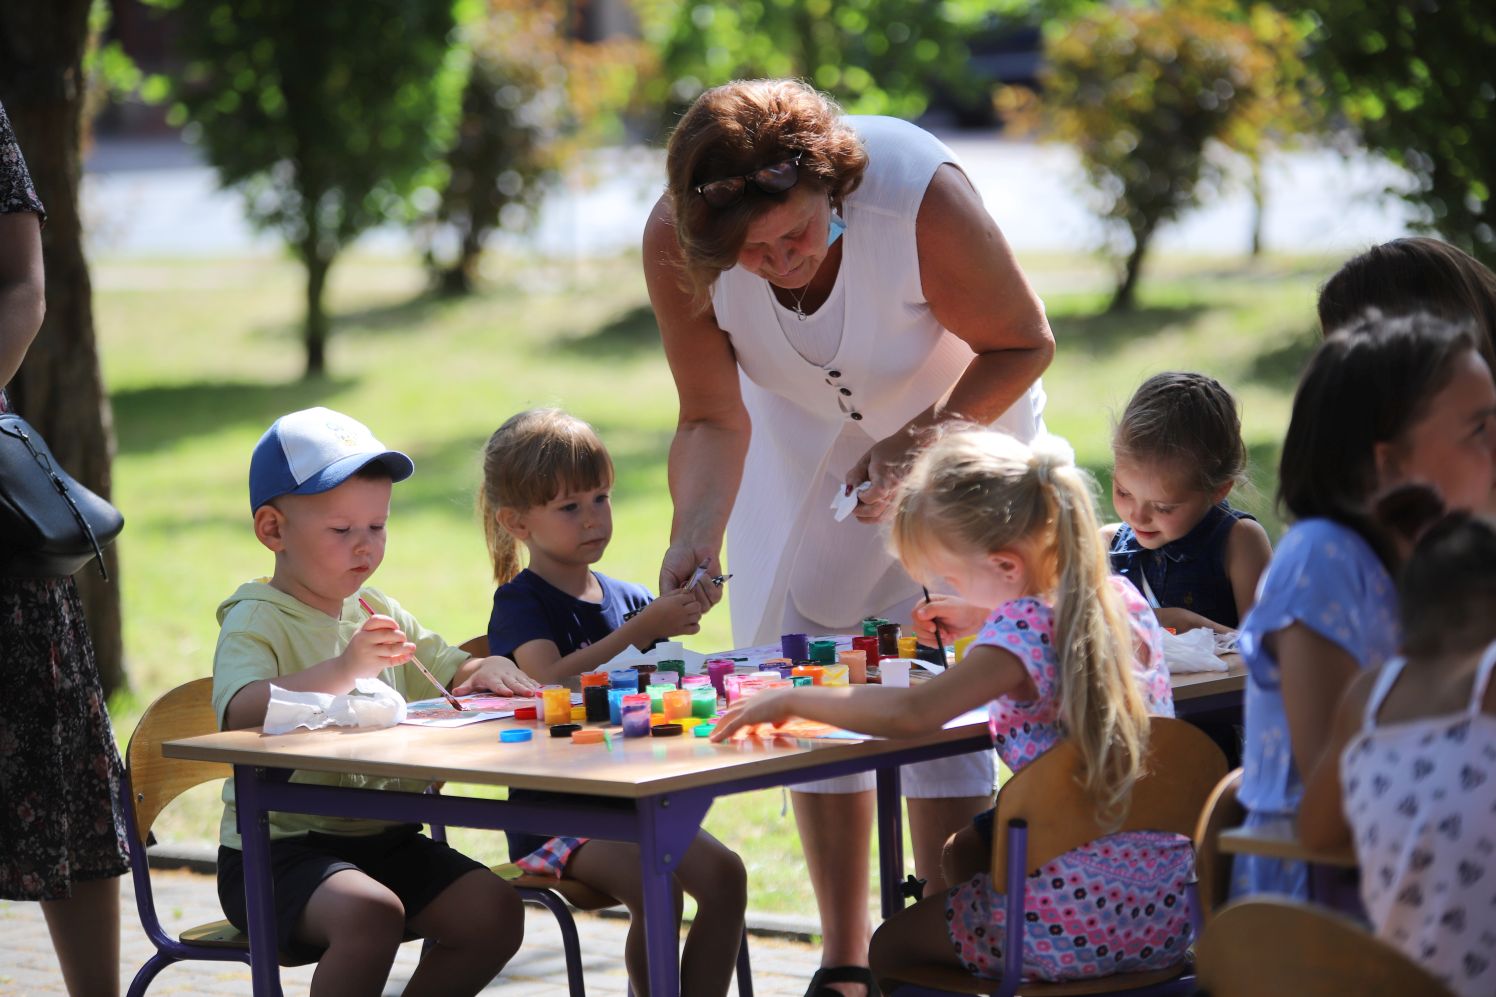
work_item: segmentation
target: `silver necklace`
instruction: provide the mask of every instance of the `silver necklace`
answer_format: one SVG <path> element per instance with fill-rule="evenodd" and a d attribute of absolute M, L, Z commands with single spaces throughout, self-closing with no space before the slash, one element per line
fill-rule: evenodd
<path fill-rule="evenodd" d="M 804 299 L 808 293 L 810 286 L 808 282 L 797 297 L 792 290 L 787 292 L 794 299 L 793 308 L 799 322 L 804 322 L 807 318 L 807 314 L 803 309 L 802 304 Z"/>

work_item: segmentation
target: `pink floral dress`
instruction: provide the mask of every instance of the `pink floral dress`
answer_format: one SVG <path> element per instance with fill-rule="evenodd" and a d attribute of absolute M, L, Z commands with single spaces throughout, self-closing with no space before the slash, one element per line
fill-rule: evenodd
<path fill-rule="evenodd" d="M 1185 885 L 1193 874 L 1193 851 L 1187 837 L 1153 832 L 1125 832 L 1098 839 L 1054 859 L 1026 881 L 1024 979 L 1055 981 L 1165 968 L 1182 960 L 1192 937 Z M 1008 650 L 1022 662 L 1038 692 L 1036 700 L 1021 703 L 1006 697 L 989 703 L 989 721 L 999 757 L 1016 773 L 1065 737 L 1060 718 L 1061 682 L 1053 640 L 1054 608 L 1035 598 L 1023 598 L 1001 605 L 987 620 L 975 643 Z M 969 972 L 993 979 L 1002 975 L 1007 899 L 985 872 L 948 891 L 947 926 L 955 950 Z M 1125 602 L 1137 646 L 1136 673 L 1150 715 L 1173 716 L 1173 703 L 1157 621 L 1135 587 L 1114 575 L 1110 580 Z"/>

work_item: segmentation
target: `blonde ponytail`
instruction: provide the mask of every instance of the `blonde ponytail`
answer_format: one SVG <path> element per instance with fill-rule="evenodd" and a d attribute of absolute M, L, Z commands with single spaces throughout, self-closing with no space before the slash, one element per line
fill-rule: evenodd
<path fill-rule="evenodd" d="M 1095 800 L 1103 820 L 1116 825 L 1125 815 L 1131 788 L 1140 774 L 1147 747 L 1147 713 L 1134 673 L 1132 633 L 1121 596 L 1113 586 L 1094 507 L 1094 480 L 1074 463 L 1074 453 L 1062 439 L 1044 434 L 1027 446 L 1005 434 L 977 428 L 947 428 L 919 458 L 899 489 L 890 534 L 891 546 L 913 578 L 930 577 L 935 555 L 1026 547 L 1035 581 L 1054 592 L 1056 654 L 1060 673 L 1061 722 L 1082 755 L 1086 790 Z"/>

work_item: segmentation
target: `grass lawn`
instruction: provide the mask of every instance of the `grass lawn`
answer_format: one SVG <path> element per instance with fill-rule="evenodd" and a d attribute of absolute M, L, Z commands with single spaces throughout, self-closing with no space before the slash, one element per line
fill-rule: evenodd
<path fill-rule="evenodd" d="M 335 321 L 326 380 L 301 381 L 301 271 L 281 259 L 101 261 L 94 266 L 96 322 L 118 440 L 114 496 L 129 521 L 121 540 L 125 643 L 133 690 L 110 704 L 120 739 L 126 740 L 145 704 L 171 686 L 211 671 L 218 605 L 242 580 L 269 573 L 270 559 L 250 533 L 246 489 L 248 455 L 261 432 L 281 413 L 319 403 L 366 421 L 383 442 L 412 454 L 419 472 L 395 488 L 388 554 L 374 584 L 394 595 L 427 625 L 457 642 L 485 630 L 493 587 L 473 503 L 482 444 L 498 423 L 525 406 L 557 404 L 594 423 L 609 446 L 620 475 L 614 493 L 615 535 L 600 570 L 654 587 L 671 520 L 665 460 L 677 408 L 636 259 L 542 264 L 492 261 L 493 279 L 484 294 L 453 302 L 422 296 L 423 275 L 411 260 L 359 257 L 335 266 L 329 298 Z M 1255 489 L 1235 499 L 1264 519 L 1275 538 L 1281 529 L 1270 511 L 1278 449 L 1298 368 L 1313 345 L 1314 292 L 1336 261 L 1273 259 L 1248 266 L 1232 261 L 1161 259 L 1151 268 L 1134 315 L 1105 316 L 1109 275 L 1089 259 L 1038 257 L 1024 262 L 1048 306 L 1060 349 L 1045 382 L 1049 427 L 1068 437 L 1107 490 L 1109 421 L 1143 377 L 1162 369 L 1200 369 L 1220 377 L 1242 400 Z M 753 909 L 813 914 L 792 818 L 781 818 L 779 791 L 738 797 L 708 817 L 708 829 L 738 849 L 750 866 Z M 217 826 L 217 794 L 201 789 L 167 816 L 160 837 L 206 839 Z M 693 646 L 705 651 L 731 646 L 725 607 L 707 617 Z M 499 860 L 503 846 L 494 834 L 455 831 L 454 841 L 480 858 Z"/>

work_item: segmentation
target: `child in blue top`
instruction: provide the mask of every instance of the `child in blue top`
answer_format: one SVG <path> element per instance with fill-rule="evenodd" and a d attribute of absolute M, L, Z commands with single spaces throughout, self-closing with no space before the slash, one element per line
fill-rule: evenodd
<path fill-rule="evenodd" d="M 1123 521 L 1105 528 L 1113 570 L 1133 583 L 1153 607 L 1162 625 L 1180 632 L 1205 627 L 1221 632 L 1234 631 L 1252 603 L 1258 582 L 1272 554 L 1268 536 L 1254 517 L 1231 507 L 1226 498 L 1234 486 L 1244 482 L 1247 459 L 1235 398 L 1214 378 L 1191 372 L 1166 372 L 1152 376 L 1133 394 L 1114 432 L 1113 504 Z"/>
<path fill-rule="evenodd" d="M 1358 671 L 1379 666 L 1397 653 L 1401 638 L 1391 566 L 1393 550 L 1368 513 L 1372 495 L 1405 481 L 1432 484 L 1453 509 L 1490 509 L 1496 466 L 1496 386 L 1469 330 L 1425 315 L 1386 319 L 1374 314 L 1327 338 L 1311 359 L 1298 388 L 1282 453 L 1278 503 L 1294 521 L 1263 579 L 1258 600 L 1242 626 L 1239 646 L 1248 668 L 1244 773 L 1239 797 L 1251 824 L 1296 815 L 1303 790 L 1302 774 L 1314 772 L 1327 745 L 1335 704 Z M 1305 866 L 1245 855 L 1233 867 L 1233 893 L 1270 892 L 1307 896 Z"/>
<path fill-rule="evenodd" d="M 645 650 L 661 639 L 697 632 L 701 602 L 689 591 L 670 592 L 653 601 L 643 587 L 605 577 L 591 568 L 602 557 L 613 532 L 610 495 L 615 473 L 608 453 L 590 425 L 557 409 L 535 409 L 513 416 L 494 433 L 486 446 L 479 504 L 498 587 L 489 626 L 489 653 L 511 656 L 529 676 L 546 683 L 563 683 L 608 661 L 630 645 Z M 687 937 L 682 958 L 681 993 L 725 995 L 734 969 L 746 904 L 746 871 L 738 856 L 703 830 L 687 849 L 674 874 L 677 886 L 697 899 L 698 910 Z M 510 856 L 526 871 L 573 878 L 623 901 L 633 915 L 625 949 L 633 989 L 643 994 L 646 978 L 639 851 L 635 844 L 510 833 Z M 511 790 L 509 799 L 536 802 L 556 797 L 539 791 Z M 521 570 L 518 546 L 526 549 L 530 566 Z"/>

